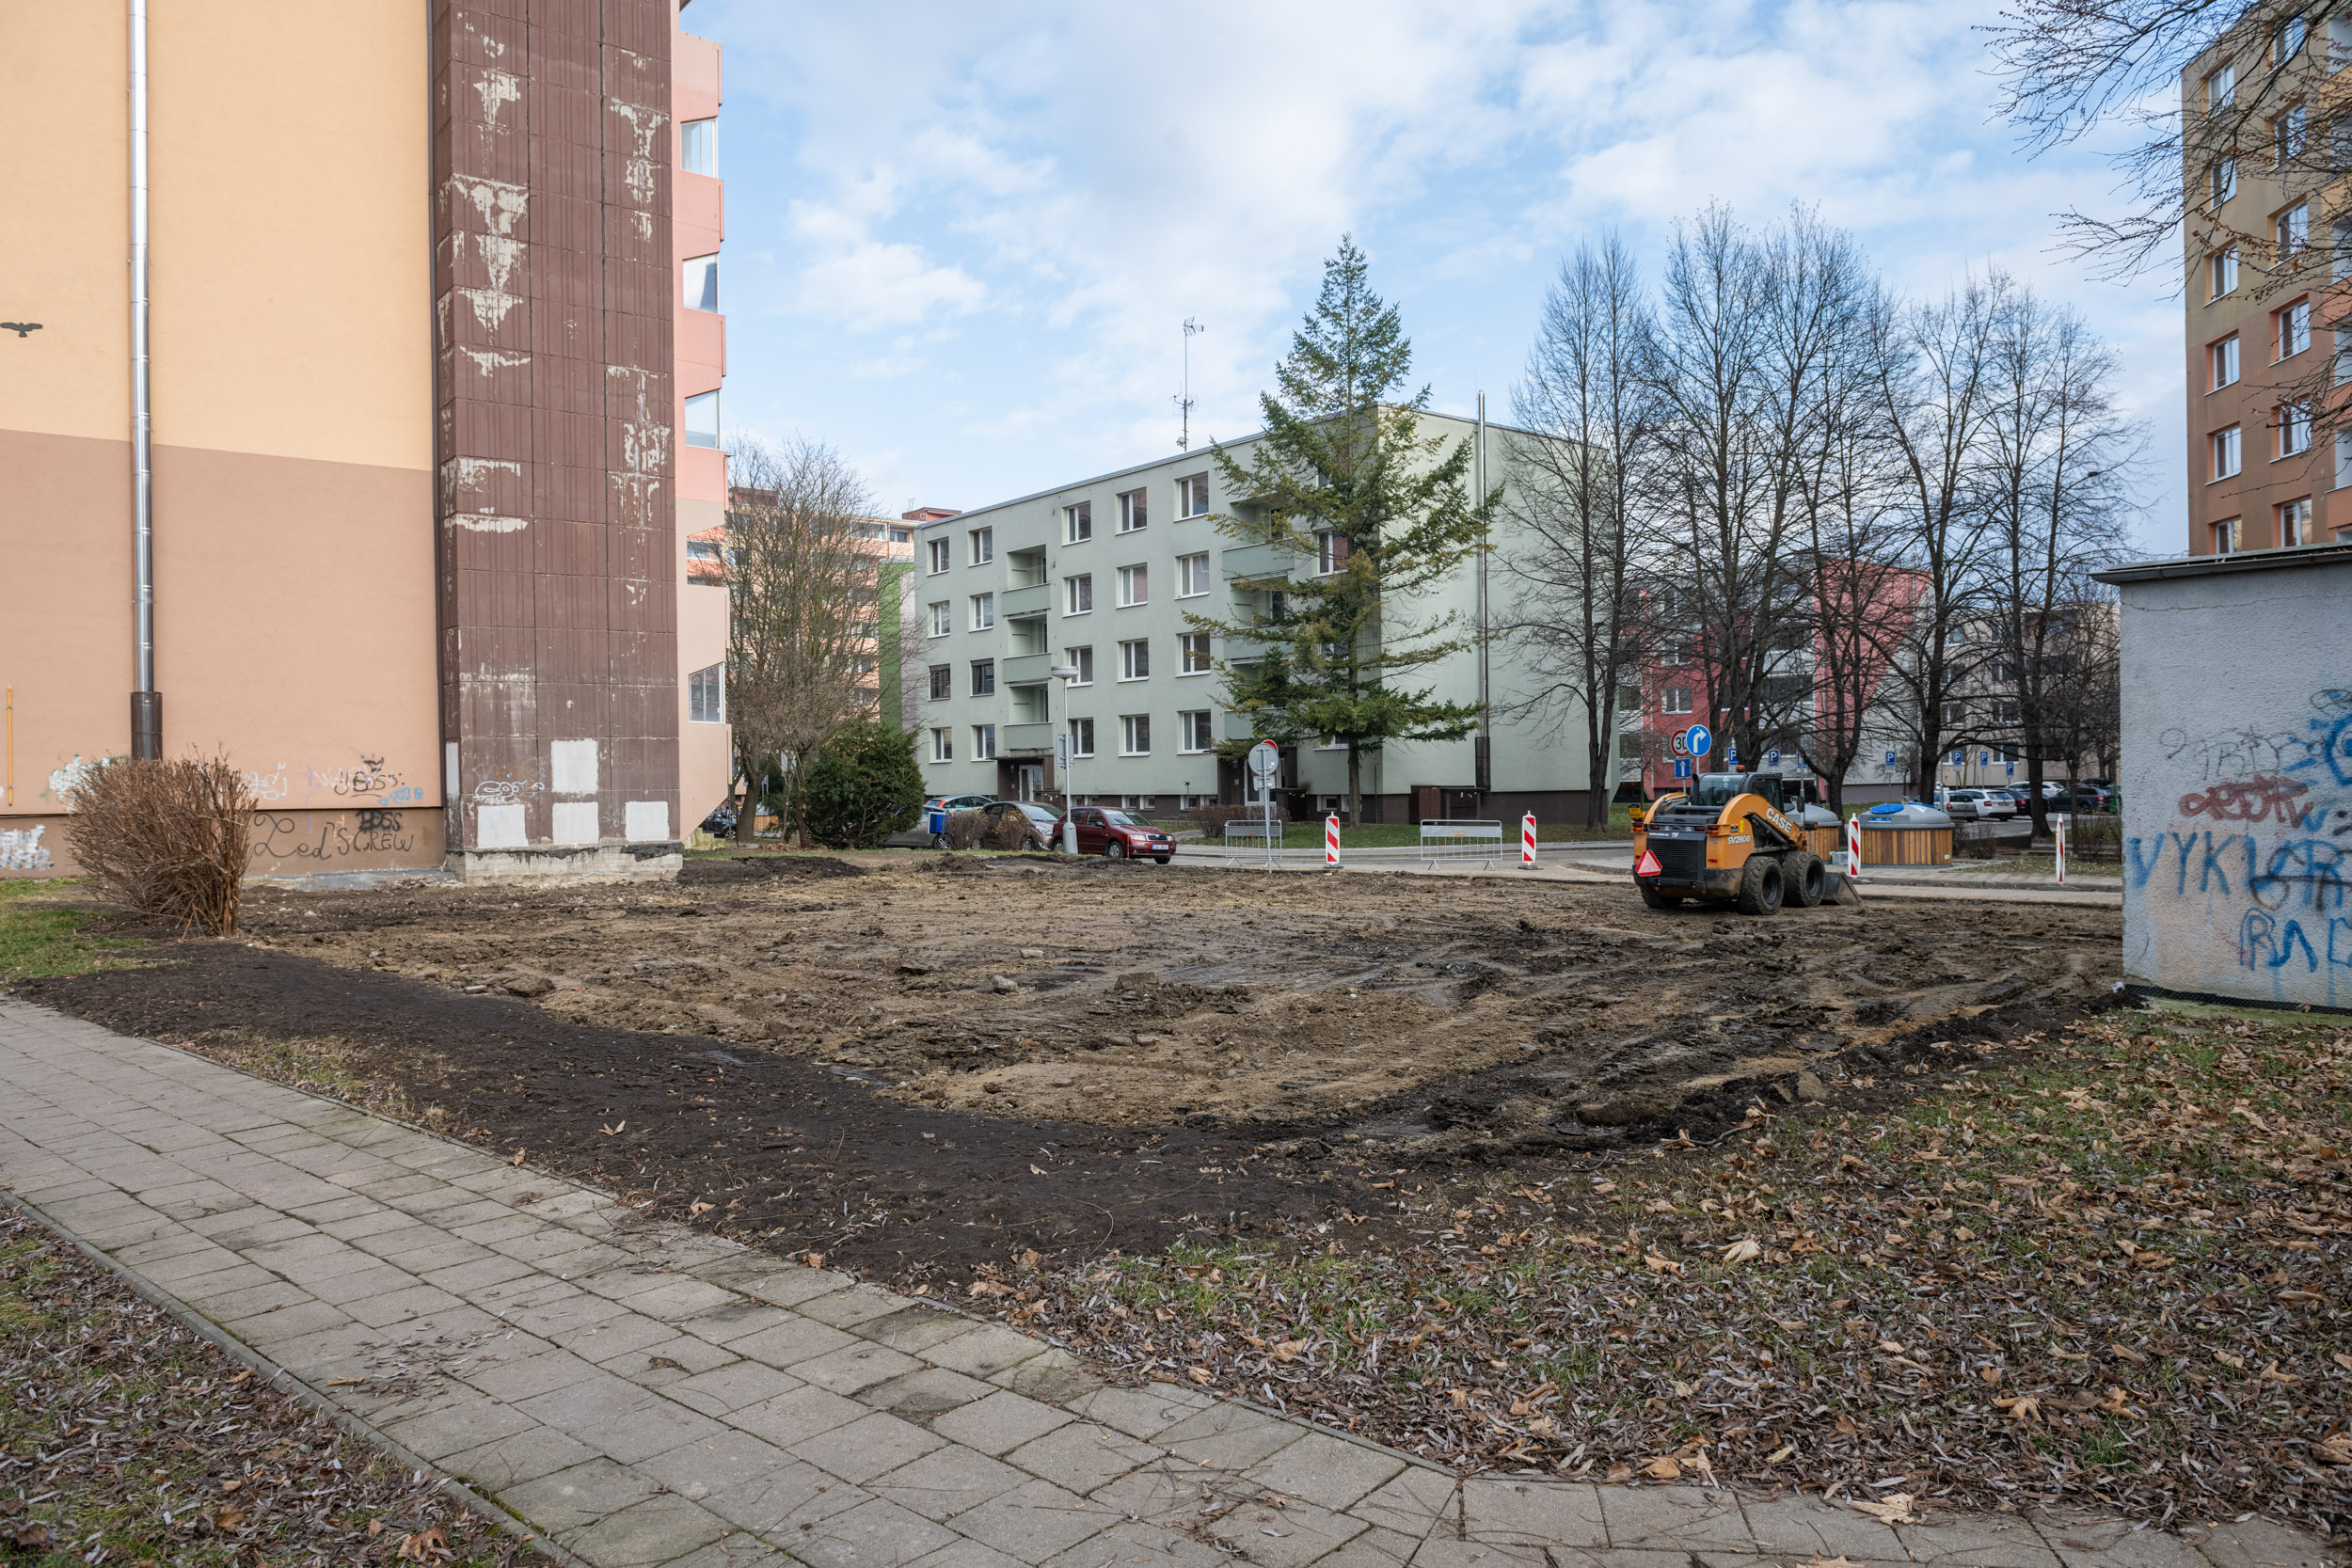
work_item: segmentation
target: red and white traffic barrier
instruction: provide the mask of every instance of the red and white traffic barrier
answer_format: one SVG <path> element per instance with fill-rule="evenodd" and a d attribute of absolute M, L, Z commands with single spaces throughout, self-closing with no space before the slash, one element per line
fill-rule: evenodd
<path fill-rule="evenodd" d="M 2056 877 L 2057 881 L 2062 885 L 2066 879 L 2066 823 L 2062 820 L 2054 820 L 2052 824 L 2054 836 Z"/>
<path fill-rule="evenodd" d="M 1520 866 L 1524 869 L 1534 869 L 1537 863 L 1536 849 L 1537 838 L 1535 817 L 1531 812 L 1524 815 L 1521 825 L 1520 847 Z"/>
<path fill-rule="evenodd" d="M 1340 820 L 1334 813 L 1327 816 L 1325 837 L 1325 864 L 1336 867 L 1340 863 Z"/>
<path fill-rule="evenodd" d="M 1858 816 L 1849 816 L 1846 822 L 1847 873 L 1850 879 L 1862 880 L 1862 860 L 1861 856 L 1862 837 Z"/>

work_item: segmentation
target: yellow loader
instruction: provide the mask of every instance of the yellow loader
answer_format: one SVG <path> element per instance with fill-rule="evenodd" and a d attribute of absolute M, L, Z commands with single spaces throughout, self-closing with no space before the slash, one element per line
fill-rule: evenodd
<path fill-rule="evenodd" d="M 1808 826 L 1800 819 L 1814 814 L 1834 822 L 1826 811 L 1808 812 L 1804 787 L 1774 773 L 1723 772 L 1698 775 L 1689 792 L 1666 795 L 1645 811 L 1634 809 L 1635 883 L 1645 905 L 1655 910 L 1674 909 L 1688 901 L 1735 903 L 1742 913 L 1764 915 L 1777 911 L 1785 902 L 1809 908 L 1836 898 L 1839 887 L 1826 862 L 1838 844 L 1836 826 Z"/>

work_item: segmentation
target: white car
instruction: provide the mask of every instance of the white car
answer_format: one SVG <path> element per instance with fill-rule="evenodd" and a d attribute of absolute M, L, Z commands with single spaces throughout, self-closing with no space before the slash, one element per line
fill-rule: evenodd
<path fill-rule="evenodd" d="M 1946 790 L 1943 800 L 1943 809 L 1957 820 L 1984 820 L 2014 816 L 2016 801 L 1996 791 L 1970 788 Z"/>

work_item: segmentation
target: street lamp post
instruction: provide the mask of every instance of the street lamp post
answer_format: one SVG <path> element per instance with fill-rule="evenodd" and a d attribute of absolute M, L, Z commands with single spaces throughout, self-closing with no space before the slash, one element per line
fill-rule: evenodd
<path fill-rule="evenodd" d="M 1078 677 L 1080 671 L 1075 665 L 1059 665 L 1049 668 L 1048 675 L 1064 683 L 1063 724 L 1054 732 L 1056 758 L 1061 777 L 1059 781 L 1065 807 L 1062 823 L 1064 851 L 1073 855 L 1078 853 L 1074 818 L 1074 793 L 1069 785 L 1074 759 L 1074 744 L 1068 733 L 1068 691 L 1070 684 Z"/>

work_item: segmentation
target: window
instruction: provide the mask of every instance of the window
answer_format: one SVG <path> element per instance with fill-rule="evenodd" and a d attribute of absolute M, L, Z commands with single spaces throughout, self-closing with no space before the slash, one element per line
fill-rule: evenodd
<path fill-rule="evenodd" d="M 1992 723 L 2012 725 L 2021 721 L 2021 700 L 2014 697 L 1996 697 L 1992 700 L 1990 716 Z"/>
<path fill-rule="evenodd" d="M 2281 404 L 2279 410 L 2279 456 L 2282 458 L 2306 453 L 2310 450 L 2312 438 L 2312 417 L 2309 405 L 2302 404 Z"/>
<path fill-rule="evenodd" d="M 1118 497 L 1120 515 L 1119 531 L 1124 533 L 1137 531 L 1147 527 L 1147 491 L 1140 489 L 1120 493 Z"/>
<path fill-rule="evenodd" d="M 2209 171 L 2209 209 L 2217 209 L 2236 194 L 2236 163 L 2234 158 L 2223 158 L 2217 161 Z"/>
<path fill-rule="evenodd" d="M 991 593 L 972 595 L 970 599 L 971 627 L 974 631 L 990 629 L 993 626 L 995 618 L 994 594 Z"/>
<path fill-rule="evenodd" d="M 939 601 L 930 604 L 930 635 L 935 637 L 948 635 L 952 628 L 950 601 Z"/>
<path fill-rule="evenodd" d="M 717 176 L 717 129 L 715 118 L 683 121 L 680 126 L 680 166 L 684 171 L 713 177 Z"/>
<path fill-rule="evenodd" d="M 2210 437 L 2211 451 L 2211 466 L 2210 480 L 2217 481 L 2233 477 L 2239 473 L 2241 465 L 2241 431 L 2239 426 L 2233 425 L 2214 433 Z"/>
<path fill-rule="evenodd" d="M 2278 358 L 2282 360 L 2309 349 L 2311 342 L 2311 302 L 2305 298 L 2289 305 L 2274 313 Z"/>
<path fill-rule="evenodd" d="M 1149 755 L 1151 749 L 1150 719 L 1148 715 L 1128 715 L 1121 718 L 1121 754 L 1131 756 Z"/>
<path fill-rule="evenodd" d="M 719 562 L 722 556 L 721 547 L 717 541 L 702 539 L 689 539 L 687 552 L 690 561 L 703 561 Z"/>
<path fill-rule="evenodd" d="M 689 720 L 693 722 L 721 723 L 725 721 L 724 698 L 724 667 L 722 662 L 691 673 L 689 677 Z"/>
<path fill-rule="evenodd" d="M 2309 210 L 2307 203 L 2297 203 L 2279 214 L 2275 221 L 2277 245 L 2282 259 L 2294 256 L 2308 245 Z"/>
<path fill-rule="evenodd" d="M 1176 483 L 1177 499 L 1176 516 L 1181 520 L 1205 515 L 1209 510 L 1209 476 L 1205 473 L 1178 479 Z"/>
<path fill-rule="evenodd" d="M 1184 633 L 1180 636 L 1180 675 L 1209 673 L 1212 670 L 1211 633 Z"/>
<path fill-rule="evenodd" d="M 2311 543 L 2311 499 L 2307 497 L 2281 503 L 2277 508 L 2279 545 L 2283 547 L 2298 546 Z"/>
<path fill-rule="evenodd" d="M 911 544 L 913 536 L 913 529 L 906 527 L 892 526 L 887 529 L 887 540 L 894 545 Z"/>
<path fill-rule="evenodd" d="M 720 393 L 714 390 L 687 398 L 684 402 L 683 441 L 685 445 L 715 449 L 721 444 Z"/>
<path fill-rule="evenodd" d="M 2303 153 L 2307 134 L 2308 115 L 2305 105 L 2296 104 L 2279 116 L 2273 125 L 2273 166 L 2283 168 Z"/>
<path fill-rule="evenodd" d="M 1947 702 L 1941 705 L 1941 724 L 1945 729 L 1954 731 L 1965 730 L 1967 724 L 1966 707 L 1963 702 Z"/>
<path fill-rule="evenodd" d="M 2352 18 L 2334 16 L 2329 18 L 2328 24 L 2328 70 L 2332 72 L 2352 62 Z"/>
<path fill-rule="evenodd" d="M 2217 389 L 2235 384 L 2240 377 L 2240 341 L 2237 335 L 2233 334 L 2210 346 L 2211 388 Z"/>
<path fill-rule="evenodd" d="M 2217 299 L 2234 292 L 2238 282 L 2238 247 L 2232 245 L 2217 252 L 2209 259 L 2211 298 Z"/>
<path fill-rule="evenodd" d="M 1209 555 L 1204 552 L 1180 557 L 1177 562 L 1179 597 L 1198 596 L 1209 593 Z"/>
<path fill-rule="evenodd" d="M 2273 63 L 2282 66 L 2302 51 L 2308 37 L 2308 24 L 2301 16 L 2293 16 L 2281 23 L 2275 33 L 2273 42 Z"/>
<path fill-rule="evenodd" d="M 946 664 L 935 664 L 929 667 L 929 698 L 934 701 L 948 700 L 952 695 L 951 666 Z"/>
<path fill-rule="evenodd" d="M 969 531 L 969 564 L 976 565 L 988 563 L 993 560 L 993 528 L 981 528 Z"/>
<path fill-rule="evenodd" d="M 931 762 L 936 763 L 953 761 L 952 730 L 946 727 L 936 727 L 930 730 L 931 743 Z"/>
<path fill-rule="evenodd" d="M 996 726 L 993 724 L 977 724 L 973 727 L 974 744 L 974 759 L 981 761 L 994 760 L 996 756 Z"/>
<path fill-rule="evenodd" d="M 1092 757 L 1095 753 L 1095 721 L 1090 718 L 1073 718 L 1068 721 L 1072 753 L 1075 757 Z"/>
<path fill-rule="evenodd" d="M 1331 575 L 1343 569 L 1349 556 L 1349 542 L 1344 534 L 1334 531 L 1322 531 L 1315 534 L 1317 549 L 1317 575 Z"/>
<path fill-rule="evenodd" d="M 1073 686 L 1088 686 L 1092 684 L 1094 679 L 1094 663 L 1091 645 L 1066 648 L 1063 663 L 1079 673 L 1068 683 Z"/>
<path fill-rule="evenodd" d="M 1211 711 L 1206 710 L 1192 710 L 1179 713 L 1182 750 L 1187 753 L 1200 753 L 1211 751 L 1214 741 Z"/>
<path fill-rule="evenodd" d="M 992 659 L 977 659 L 971 662 L 971 695 L 977 697 L 993 695 L 995 691 L 995 661 Z"/>
<path fill-rule="evenodd" d="M 1683 665 L 1691 662 L 1692 653 L 1691 644 L 1688 640 L 1675 640 L 1665 643 L 1661 650 L 1658 660 L 1663 665 Z"/>
<path fill-rule="evenodd" d="M 1066 614 L 1073 615 L 1089 613 L 1091 610 L 1091 574 L 1080 574 L 1066 578 Z"/>
<path fill-rule="evenodd" d="M 1120 681 L 1145 680 L 1149 675 L 1149 640 L 1134 640 L 1120 641 Z"/>
<path fill-rule="evenodd" d="M 944 573 L 949 569 L 952 563 L 951 542 L 945 536 L 928 541 L 928 571 L 934 575 Z"/>
<path fill-rule="evenodd" d="M 2235 75 L 2233 64 L 2224 64 L 2207 78 L 2206 85 L 2209 113 L 2228 108 L 2233 103 Z"/>
<path fill-rule="evenodd" d="M 1118 568 L 1119 603 L 1120 607 L 1137 606 L 1148 602 L 1148 567 L 1140 564 Z"/>
<path fill-rule="evenodd" d="M 1066 542 L 1073 543 L 1083 542 L 1091 538 L 1091 502 L 1082 502 L 1063 508 Z"/>
<path fill-rule="evenodd" d="M 2352 431 L 2338 431 L 2335 436 L 2334 487 L 2341 488 L 2352 484 Z"/>
<path fill-rule="evenodd" d="M 680 299 L 685 309 L 714 312 L 719 309 L 718 279 L 718 255 L 713 254 L 685 260 Z"/>
<path fill-rule="evenodd" d="M 1663 711 L 1668 714 L 1688 714 L 1692 711 L 1691 688 L 1684 686 L 1669 686 L 1664 689 L 1662 700 Z"/>
<path fill-rule="evenodd" d="M 2239 519 L 2230 519 L 2213 524 L 2214 553 L 2223 555 L 2233 553 L 2238 546 Z"/>

